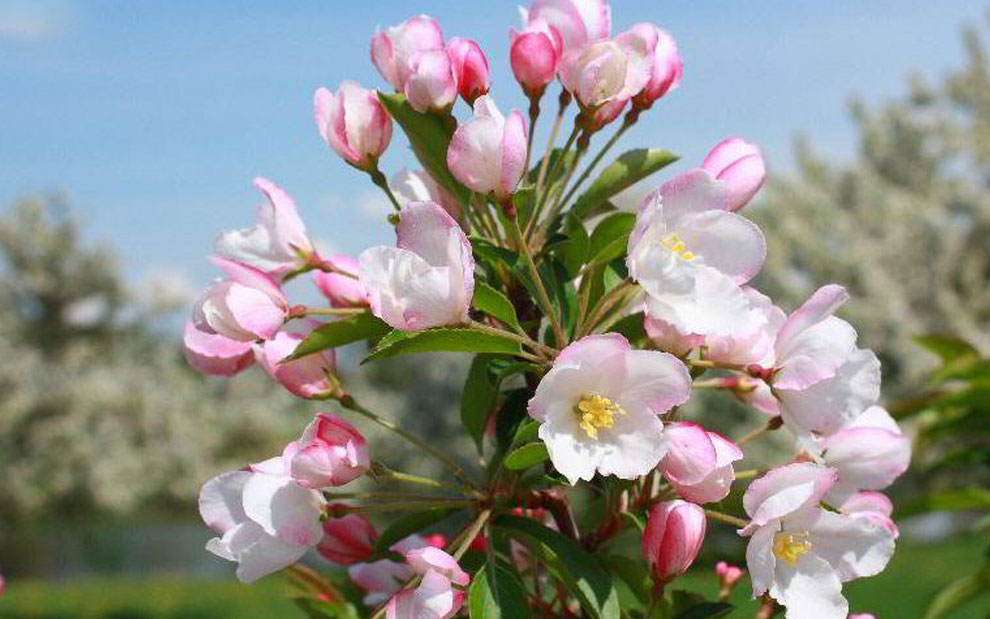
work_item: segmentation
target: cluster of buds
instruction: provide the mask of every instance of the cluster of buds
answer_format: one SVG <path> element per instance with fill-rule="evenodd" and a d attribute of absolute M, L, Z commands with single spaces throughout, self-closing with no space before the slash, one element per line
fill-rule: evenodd
<path fill-rule="evenodd" d="M 200 498 L 201 516 L 217 534 L 207 548 L 238 565 L 237 576 L 247 582 L 296 563 L 310 548 L 347 572 L 375 617 L 449 619 L 462 611 L 468 588 L 484 606 L 497 585 L 479 578 L 478 564 L 511 588 L 521 575 L 534 578 L 534 587 L 510 591 L 540 616 L 571 617 L 579 605 L 601 617 L 610 602 L 563 595 L 570 579 L 541 568 L 560 554 L 598 565 L 593 551 L 636 521 L 641 523 L 642 569 L 653 578 L 652 603 L 696 561 L 712 522 L 732 524 L 748 541 L 746 570 L 721 562 L 715 567 L 724 601 L 748 572 L 754 595 L 786 607 L 789 618 L 846 619 L 842 582 L 881 572 L 892 554 L 898 533 L 884 490 L 907 468 L 911 442 L 880 404 L 880 367 L 874 352 L 858 347 L 856 329 L 834 314 L 849 295 L 838 285 L 826 285 L 790 314 L 749 284 L 765 264 L 766 243 L 761 230 L 741 213 L 765 183 L 766 167 L 760 148 L 736 136 L 723 140 L 699 164 L 664 181 L 633 213 L 616 212 L 610 196 L 669 162 L 658 157 L 609 187 L 614 171 L 595 182 L 598 189 L 570 201 L 618 136 L 682 81 L 682 62 L 672 36 L 654 24 L 639 23 L 612 38 L 612 14 L 606 0 L 535 0 L 509 35 L 511 71 L 530 101 L 529 126 L 519 109 L 503 115 L 491 95 L 489 61 L 476 41 L 444 38 L 437 20 L 422 14 L 373 35 L 370 58 L 395 94 L 378 93 L 351 82 L 315 91 L 314 112 L 319 136 L 349 165 L 368 174 L 394 204 L 395 245 L 370 247 L 357 255 L 319 256 L 290 196 L 265 178 L 254 181 L 266 198 L 254 227 L 222 233 L 212 261 L 224 275 L 198 299 L 184 335 L 188 363 L 206 375 L 233 376 L 255 363 L 293 395 L 312 401 L 331 400 L 397 434 L 449 468 L 454 479 L 445 483 L 398 472 L 370 459 L 364 436 L 341 416 L 322 413 L 279 456 L 207 481 Z M 468 378 L 465 424 L 485 457 L 486 435 L 492 438 L 483 480 L 469 474 L 445 447 L 417 437 L 358 404 L 337 379 L 335 346 L 366 339 L 378 346 L 372 357 L 432 350 L 480 352 Z M 362 507 L 387 512 L 437 506 L 469 515 L 469 523 L 450 541 L 415 534 L 385 546 Z M 763 427 L 735 440 L 682 417 L 680 409 L 699 388 L 726 390 L 764 417 Z M 748 440 L 781 427 L 793 434 L 793 453 L 760 471 L 736 471 Z M 530 169 L 532 136 L 541 98 L 554 79 L 561 83 L 560 111 L 542 161 Z M 425 170 L 399 170 L 388 182 L 378 165 L 392 138 L 392 113 L 405 131 Z M 569 486 L 594 485 L 603 503 L 601 523 L 582 534 L 572 514 Z M 414 483 L 459 493 L 453 496 L 334 492 L 367 474 L 372 482 Z M 292 305 L 284 289 L 285 281 L 309 272 L 327 307 Z M 620 129 L 572 185 L 572 175 L 595 134 L 628 109 Z M 562 150 L 551 156 L 560 120 L 571 101 L 578 103 L 573 132 Z M 742 496 L 744 518 L 710 509 L 734 492 Z M 511 393 L 501 379 L 521 373 L 527 378 Z M 453 111 L 459 95 L 470 109 L 459 122 Z M 458 563 L 465 553 L 475 553 L 472 571 Z M 408 502 L 354 504 L 399 496 Z M 607 217 L 589 234 L 597 213 Z"/>

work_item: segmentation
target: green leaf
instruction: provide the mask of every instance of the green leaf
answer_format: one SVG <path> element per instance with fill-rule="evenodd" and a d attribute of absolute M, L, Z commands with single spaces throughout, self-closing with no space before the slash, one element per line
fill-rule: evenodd
<path fill-rule="evenodd" d="M 633 596 L 638 607 L 642 609 L 649 605 L 653 586 L 652 579 L 644 561 L 630 558 L 626 556 L 615 554 L 608 554 L 602 560 L 608 567 L 611 573 L 619 577 Z M 626 607 L 631 604 L 627 601 L 622 607 Z M 623 512 L 624 515 L 632 515 L 627 512 Z"/>
<path fill-rule="evenodd" d="M 508 391 L 495 419 L 496 443 L 499 452 L 504 452 L 511 446 L 519 426 L 524 420 L 528 419 L 527 406 L 530 395 L 529 389 L 522 388 Z"/>
<path fill-rule="evenodd" d="M 990 490 L 974 486 L 969 488 L 930 494 L 908 502 L 902 505 L 898 510 L 898 519 L 917 514 L 935 511 L 955 511 L 980 509 L 985 510 L 990 509 Z"/>
<path fill-rule="evenodd" d="M 975 573 L 959 579 L 944 587 L 931 601 L 924 615 L 924 619 L 940 619 L 947 616 L 950 612 L 978 597 L 990 593 L 990 564 L 985 564 Z"/>
<path fill-rule="evenodd" d="M 549 459 L 549 454 L 544 443 L 540 442 L 534 442 L 522 446 L 512 451 L 506 456 L 504 464 L 507 469 L 517 471 L 526 469 L 541 463 Z"/>
<path fill-rule="evenodd" d="M 525 589 L 518 575 L 501 562 L 494 564 L 489 563 L 473 577 L 468 593 L 469 597 L 468 603 L 470 619 L 527 619 L 531 617 Z"/>
<path fill-rule="evenodd" d="M 727 616 L 734 609 L 734 605 L 724 602 L 708 602 L 706 601 L 691 607 L 675 615 L 673 619 L 716 619 Z"/>
<path fill-rule="evenodd" d="M 389 332 L 390 328 L 386 323 L 367 312 L 347 317 L 327 323 L 317 328 L 305 338 L 287 359 L 294 360 L 330 348 L 334 348 L 362 340 L 379 338 Z"/>
<path fill-rule="evenodd" d="M 592 233 L 590 239 L 589 264 L 605 264 L 625 254 L 628 244 L 628 238 L 635 225 L 635 215 L 627 212 L 616 212 L 608 215 L 598 224 Z"/>
<path fill-rule="evenodd" d="M 577 199 L 572 211 L 578 218 L 584 218 L 597 206 L 623 190 L 677 160 L 679 156 L 662 149 L 635 149 L 622 154 L 617 160 L 604 169 L 588 190 Z"/>
<path fill-rule="evenodd" d="M 467 376 L 461 398 L 461 421 L 473 439 L 480 454 L 483 440 L 488 421 L 497 404 L 498 388 L 492 378 L 489 369 L 492 359 L 490 355 L 482 354 L 475 356 Z"/>
<path fill-rule="evenodd" d="M 334 603 L 318 599 L 301 597 L 292 598 L 293 603 L 304 613 L 308 619 L 358 619 L 359 615 L 356 609 L 352 604 L 345 602 L 340 602 Z"/>
<path fill-rule="evenodd" d="M 501 514 L 494 522 L 496 532 L 510 537 L 522 543 L 546 565 L 547 569 L 569 589 L 580 603 L 586 614 L 593 619 L 619 619 L 620 613 L 617 591 L 608 572 L 601 566 L 596 557 L 586 552 L 574 541 L 530 519 Z"/>
<path fill-rule="evenodd" d="M 520 350 L 519 344 L 510 338 L 466 327 L 446 327 L 417 331 L 404 331 L 394 330 L 383 337 L 373 351 L 363 360 L 362 364 L 404 354 L 419 352 L 444 351 L 465 352 L 481 352 L 514 354 Z"/>
<path fill-rule="evenodd" d="M 914 338 L 917 343 L 931 352 L 937 355 L 945 363 L 949 363 L 962 358 L 979 356 L 979 351 L 969 343 L 955 335 L 949 334 L 930 334 L 918 336 Z"/>
<path fill-rule="evenodd" d="M 393 521 L 381 534 L 377 539 L 374 547 L 376 554 L 388 552 L 391 546 L 407 537 L 424 529 L 444 519 L 459 510 L 459 508 L 445 507 L 438 507 L 406 514 Z"/>
<path fill-rule="evenodd" d="M 580 271 L 588 257 L 590 240 L 584 226 L 579 219 L 568 213 L 564 216 L 564 231 L 551 241 L 547 249 L 556 255 L 566 269 L 571 279 L 575 277 Z"/>
<path fill-rule="evenodd" d="M 401 94 L 388 94 L 379 92 L 378 97 L 389 113 L 404 131 L 417 158 L 432 178 L 457 198 L 462 205 L 467 204 L 471 192 L 455 179 L 449 170 L 446 161 L 448 148 L 456 123 L 446 124 L 440 115 L 416 112 Z"/>
<path fill-rule="evenodd" d="M 475 308 L 496 318 L 505 324 L 515 327 L 519 326 L 515 309 L 510 300 L 500 292 L 483 282 L 475 280 L 475 284 L 473 304 Z"/>
<path fill-rule="evenodd" d="M 645 316 L 644 312 L 637 312 L 622 318 L 611 326 L 607 331 L 618 333 L 624 336 L 629 342 L 634 344 L 643 340 L 647 337 L 645 329 Z"/>

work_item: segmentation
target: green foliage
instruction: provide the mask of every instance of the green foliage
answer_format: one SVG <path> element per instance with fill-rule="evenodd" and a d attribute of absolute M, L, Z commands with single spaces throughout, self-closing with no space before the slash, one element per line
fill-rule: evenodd
<path fill-rule="evenodd" d="M 580 218 L 584 218 L 593 213 L 606 201 L 618 193 L 678 160 L 678 156 L 664 149 L 635 149 L 622 154 L 618 159 L 603 170 L 594 182 L 575 202 L 573 213 Z"/>
<path fill-rule="evenodd" d="M 476 281 L 473 302 L 475 308 L 496 318 L 505 324 L 513 328 L 519 328 L 518 320 L 515 309 L 510 300 L 503 294 L 482 281 Z"/>
<path fill-rule="evenodd" d="M 510 452 L 505 458 L 504 463 L 506 468 L 510 470 L 520 471 L 542 463 L 549 459 L 549 454 L 544 443 L 540 442 L 534 442 L 519 447 Z"/>
<path fill-rule="evenodd" d="M 370 314 L 369 311 L 329 322 L 312 331 L 297 347 L 288 359 L 296 359 L 328 349 L 367 339 L 372 340 L 378 339 L 388 333 L 390 329 L 384 322 Z"/>
<path fill-rule="evenodd" d="M 512 568 L 501 562 L 494 563 L 488 562 L 479 573 L 475 574 L 469 589 L 468 598 L 469 616 L 473 619 L 528 619 L 531 615 L 525 588 L 519 577 Z"/>
<path fill-rule="evenodd" d="M 519 351 L 519 344 L 514 340 L 498 334 L 466 327 L 438 328 L 420 331 L 405 331 L 393 330 L 381 339 L 377 345 L 362 363 L 375 361 L 395 356 L 419 352 L 443 351 L 500 353 L 511 354 Z"/>

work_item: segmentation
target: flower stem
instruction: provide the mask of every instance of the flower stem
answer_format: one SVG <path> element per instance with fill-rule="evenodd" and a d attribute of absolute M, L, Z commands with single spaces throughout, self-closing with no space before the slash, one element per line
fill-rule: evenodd
<path fill-rule="evenodd" d="M 289 318 L 298 318 L 307 316 L 318 315 L 345 316 L 366 313 L 368 310 L 361 308 L 310 308 L 302 306 L 297 306 L 290 309 Z"/>
<path fill-rule="evenodd" d="M 448 467 L 457 479 L 465 483 L 474 489 L 478 489 L 477 485 L 471 481 L 457 462 L 429 443 L 409 433 L 394 423 L 381 417 L 357 403 L 352 396 L 345 394 L 340 394 L 335 398 L 343 408 L 357 413 L 400 436 L 419 448 Z"/>
<path fill-rule="evenodd" d="M 376 161 L 374 167 L 368 171 L 372 181 L 375 185 L 382 189 L 391 202 L 394 209 L 397 212 L 401 211 L 401 207 L 389 186 L 385 176 L 378 167 Z"/>
<path fill-rule="evenodd" d="M 413 500 L 397 501 L 356 505 L 338 506 L 341 513 L 387 512 L 421 510 L 430 507 L 467 507 L 475 502 L 468 499 L 449 499 L 447 500 L 435 500 L 431 501 L 421 500 Z"/>
<path fill-rule="evenodd" d="M 782 423 L 782 418 L 778 416 L 770 419 L 762 426 L 746 434 L 735 442 L 740 446 L 768 432 L 773 431 L 781 427 Z"/>
<path fill-rule="evenodd" d="M 591 332 L 608 311 L 612 309 L 615 305 L 621 302 L 624 295 L 631 290 L 634 290 L 637 284 L 631 280 L 627 280 L 617 286 L 607 293 L 599 300 L 590 314 L 587 320 L 580 324 L 577 333 L 579 338 Z"/>
<path fill-rule="evenodd" d="M 740 528 L 744 527 L 748 524 L 745 520 L 713 510 L 705 509 L 704 511 L 707 517 L 711 519 L 735 526 Z"/>
<path fill-rule="evenodd" d="M 556 312 L 552 304 L 529 248 L 518 225 L 517 218 L 511 218 L 509 224 L 510 231 L 524 257 L 538 294 L 542 311 L 546 314 L 550 321 L 558 348 L 562 347 L 568 343 Z"/>
<path fill-rule="evenodd" d="M 590 175 L 602 159 L 621 137 L 636 121 L 637 117 L 630 119 L 630 115 L 627 114 L 622 124 L 609 140 L 606 142 L 580 176 L 563 199 L 561 203 L 565 204 L 570 200 L 583 183 Z"/>
<path fill-rule="evenodd" d="M 477 321 L 472 320 L 468 323 L 474 329 L 516 341 L 533 349 L 543 355 L 555 356 L 558 351 L 554 348 L 538 342 L 524 334 L 526 333 L 519 334 L 487 325 Z"/>
<path fill-rule="evenodd" d="M 528 172 L 530 166 L 532 151 L 532 147 L 535 134 L 535 128 L 540 112 L 540 101 L 545 91 L 544 87 L 537 95 L 536 93 L 528 95 L 530 105 L 528 110 L 529 116 L 529 127 L 527 141 L 527 149 L 525 163 L 523 169 Z"/>
<path fill-rule="evenodd" d="M 537 178 L 536 187 L 537 192 L 539 192 L 546 177 L 549 161 L 566 109 L 570 102 L 571 96 L 566 90 L 562 90 L 559 99 L 559 109 L 553 125 L 546 149 Z"/>
<path fill-rule="evenodd" d="M 455 560 L 459 560 L 464 554 L 485 525 L 491 515 L 491 509 L 486 509 L 480 512 L 480 513 L 466 531 L 458 538 L 459 546 L 452 555 Z"/>
<path fill-rule="evenodd" d="M 373 478 L 386 478 L 398 481 L 426 486 L 434 488 L 446 488 L 450 489 L 463 490 L 460 485 L 451 484 L 415 475 L 394 470 L 379 462 L 373 461 L 371 471 Z"/>
<path fill-rule="evenodd" d="M 549 172 L 546 186 L 541 189 L 538 187 L 537 191 L 538 195 L 538 200 L 527 227 L 527 232 L 531 231 L 539 219 L 543 209 L 548 201 L 549 196 L 552 191 L 554 184 L 553 179 L 557 174 L 559 169 L 564 165 L 564 161 L 571 147 L 577 139 L 582 130 L 582 124 L 576 119 L 572 131 Z"/>

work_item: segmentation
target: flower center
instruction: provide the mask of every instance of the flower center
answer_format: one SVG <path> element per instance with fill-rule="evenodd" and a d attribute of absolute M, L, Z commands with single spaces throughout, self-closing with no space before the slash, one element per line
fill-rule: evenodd
<path fill-rule="evenodd" d="M 662 246 L 680 257 L 683 261 L 692 261 L 696 256 L 694 253 L 688 250 L 684 242 L 676 232 L 674 233 L 670 233 L 663 237 L 662 242 Z"/>
<path fill-rule="evenodd" d="M 590 438 L 597 439 L 599 428 L 613 428 L 616 414 L 622 415 L 626 412 L 616 403 L 610 399 L 599 395 L 582 396 L 575 408 L 575 413 L 579 418 L 579 425 Z"/>
<path fill-rule="evenodd" d="M 808 537 L 808 533 L 794 533 L 782 532 L 775 535 L 773 546 L 773 553 L 777 558 L 785 560 L 789 565 L 794 566 L 797 562 L 800 556 L 810 551 L 814 547 Z"/>

